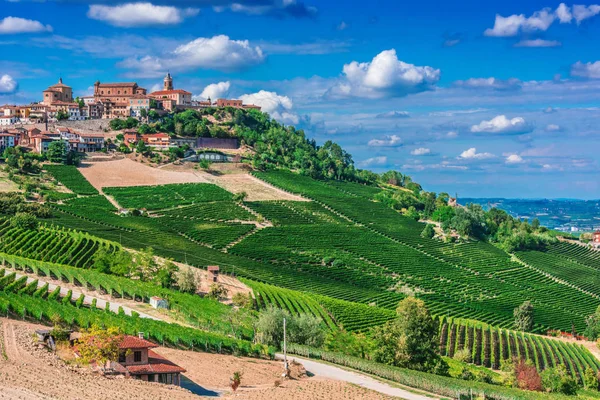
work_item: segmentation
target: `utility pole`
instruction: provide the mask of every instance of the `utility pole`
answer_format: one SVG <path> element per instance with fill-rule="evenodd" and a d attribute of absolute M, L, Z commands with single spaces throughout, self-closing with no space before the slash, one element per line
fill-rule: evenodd
<path fill-rule="evenodd" d="M 284 356 L 284 370 L 283 377 L 288 377 L 289 375 L 289 368 L 287 360 L 287 345 L 286 340 L 287 342 L 286 333 L 286 318 L 283 319 L 284 340 L 283 346 Z"/>

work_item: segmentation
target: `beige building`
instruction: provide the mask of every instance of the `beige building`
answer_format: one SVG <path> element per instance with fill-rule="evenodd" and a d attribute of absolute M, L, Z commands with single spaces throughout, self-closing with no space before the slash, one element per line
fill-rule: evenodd
<path fill-rule="evenodd" d="M 192 103 L 192 93 L 181 89 L 173 89 L 173 77 L 168 72 L 163 81 L 163 90 L 150 93 L 150 97 L 158 101 L 163 101 L 163 107 L 169 110 L 174 107 L 169 107 L 169 105 L 177 105 L 190 106 Z"/>
<path fill-rule="evenodd" d="M 47 105 L 51 105 L 56 102 L 63 102 L 68 103 L 73 102 L 73 93 L 71 87 L 64 84 L 61 77 L 57 84 L 51 86 L 43 91 L 43 97 L 42 104 Z"/>
<path fill-rule="evenodd" d="M 98 80 L 94 85 L 94 102 L 102 105 L 102 118 L 126 118 L 130 116 L 130 98 L 139 95 L 146 95 L 146 89 L 139 87 L 136 82 L 113 83 L 102 83 Z"/>

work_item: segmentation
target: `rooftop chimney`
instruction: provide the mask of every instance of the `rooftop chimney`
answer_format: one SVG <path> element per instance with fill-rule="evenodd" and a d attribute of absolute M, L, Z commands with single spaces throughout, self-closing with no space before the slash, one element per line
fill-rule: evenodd
<path fill-rule="evenodd" d="M 140 339 L 144 339 L 144 332 L 138 332 L 138 336 Z"/>

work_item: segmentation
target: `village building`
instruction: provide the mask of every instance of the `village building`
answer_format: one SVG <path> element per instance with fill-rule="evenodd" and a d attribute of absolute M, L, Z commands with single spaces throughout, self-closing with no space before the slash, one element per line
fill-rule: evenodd
<path fill-rule="evenodd" d="M 151 382 L 156 382 L 180 386 L 181 382 L 180 374 L 187 371 L 151 350 L 159 346 L 145 339 L 141 333 L 138 337 L 126 335 L 119 346 L 120 352 L 119 360 L 111 363 L 111 367 L 117 372 L 133 378 Z"/>
<path fill-rule="evenodd" d="M 8 133 L 0 133 L 0 151 L 4 151 L 5 149 L 10 147 L 14 147 L 16 142 L 16 137 L 14 134 Z"/>
<path fill-rule="evenodd" d="M 259 110 L 262 108 L 259 106 L 251 104 L 249 105 L 244 105 L 242 100 L 236 99 L 223 99 L 221 98 L 216 100 L 216 106 L 221 108 L 224 107 L 242 108 L 245 109 L 255 109 Z"/>
<path fill-rule="evenodd" d="M 170 142 L 170 136 L 165 133 L 157 133 L 155 134 L 145 134 L 141 136 L 141 140 L 147 145 L 153 147 L 169 147 L 171 143 Z"/>
<path fill-rule="evenodd" d="M 192 106 L 192 93 L 181 89 L 173 89 L 173 79 L 170 73 L 167 73 L 163 81 L 163 90 L 152 92 L 149 96 L 154 99 L 163 103 L 162 108 L 166 110 L 173 110 L 177 106 Z"/>
<path fill-rule="evenodd" d="M 140 87 L 134 82 L 110 83 L 102 83 L 98 80 L 94 85 L 94 103 L 98 103 L 102 105 L 102 111 L 101 118 L 107 119 L 118 118 L 126 118 L 130 116 L 130 98 L 139 95 L 146 95 L 146 89 Z"/>
<path fill-rule="evenodd" d="M 142 117 L 142 110 L 146 110 L 146 114 L 150 108 L 150 101 L 151 97 L 144 95 L 133 95 L 129 100 L 130 116 L 138 118 Z"/>
<path fill-rule="evenodd" d="M 593 235 L 592 246 L 596 248 L 600 248 L 600 230 L 596 230 Z"/>
<path fill-rule="evenodd" d="M 0 126 L 8 126 L 16 124 L 20 121 L 19 118 L 14 115 L 4 115 L 0 116 Z"/>
<path fill-rule="evenodd" d="M 60 77 L 58 83 L 49 87 L 43 91 L 42 96 L 42 104 L 47 105 L 51 105 L 57 102 L 69 103 L 73 102 L 73 93 L 71 87 L 64 84 Z"/>
<path fill-rule="evenodd" d="M 151 297 L 149 302 L 150 306 L 151 306 L 156 309 L 168 309 L 169 307 L 168 301 L 166 299 L 155 296 L 154 296 L 152 297 Z"/>

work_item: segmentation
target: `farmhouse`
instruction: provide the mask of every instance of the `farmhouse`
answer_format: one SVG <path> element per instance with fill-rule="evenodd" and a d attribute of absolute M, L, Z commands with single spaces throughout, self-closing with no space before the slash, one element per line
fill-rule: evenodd
<path fill-rule="evenodd" d="M 594 232 L 593 237 L 592 246 L 596 248 L 600 248 L 600 230 L 596 230 L 598 231 Z"/>
<path fill-rule="evenodd" d="M 187 371 L 151 350 L 159 346 L 143 338 L 143 333 L 137 337 L 135 336 L 126 335 L 123 340 L 119 345 L 120 353 L 118 361 L 110 363 L 115 372 L 120 373 L 132 378 L 152 382 L 157 382 L 167 384 L 180 385 L 180 374 Z"/>
<path fill-rule="evenodd" d="M 158 133 L 154 134 L 146 134 L 141 136 L 141 138 L 146 145 L 156 147 L 168 147 L 170 144 L 170 135 L 163 133 Z"/>

